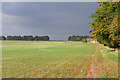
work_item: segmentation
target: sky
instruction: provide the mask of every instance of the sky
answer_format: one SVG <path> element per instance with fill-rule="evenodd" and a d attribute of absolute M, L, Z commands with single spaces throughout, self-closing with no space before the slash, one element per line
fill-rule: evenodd
<path fill-rule="evenodd" d="M 78 36 L 85 35 L 91 35 L 89 34 L 90 28 L 88 22 L 92 21 L 92 19 L 87 18 L 92 15 L 99 6 L 99 4 L 95 2 L 3 2 L 2 5 L 2 35 L 6 36 L 10 35 L 14 36 L 15 35 L 27 35 L 40 36 L 44 36 L 48 35 L 50 38 L 50 40 L 68 40 L 68 37 L 74 35 Z M 0 14 L 1 16 L 1 12 Z"/>

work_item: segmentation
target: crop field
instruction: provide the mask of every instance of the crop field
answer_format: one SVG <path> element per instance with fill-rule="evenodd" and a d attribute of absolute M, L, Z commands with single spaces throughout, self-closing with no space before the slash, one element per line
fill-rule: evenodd
<path fill-rule="evenodd" d="M 5 78 L 117 78 L 118 76 L 118 53 L 103 46 L 99 44 L 89 43 L 76 42 L 64 41 L 2 41 L 2 77 Z"/>

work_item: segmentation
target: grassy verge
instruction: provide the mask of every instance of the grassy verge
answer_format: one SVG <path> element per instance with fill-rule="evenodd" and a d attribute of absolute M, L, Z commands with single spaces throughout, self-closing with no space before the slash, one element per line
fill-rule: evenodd
<path fill-rule="evenodd" d="M 118 78 L 118 53 L 112 50 L 107 48 L 104 46 L 101 45 L 100 44 L 98 53 L 95 58 L 99 73 L 98 73 L 100 78 Z"/>

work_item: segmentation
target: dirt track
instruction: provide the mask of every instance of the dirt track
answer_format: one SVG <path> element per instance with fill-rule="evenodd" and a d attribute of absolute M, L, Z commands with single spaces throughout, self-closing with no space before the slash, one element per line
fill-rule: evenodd
<path fill-rule="evenodd" d="M 97 53 L 97 47 L 96 50 L 94 54 L 92 56 L 88 65 L 88 68 L 85 74 L 85 77 L 83 78 L 95 78 L 97 76 L 96 73 L 96 67 L 95 63 L 94 58 Z M 96 46 L 97 46 L 97 45 L 96 44 Z"/>

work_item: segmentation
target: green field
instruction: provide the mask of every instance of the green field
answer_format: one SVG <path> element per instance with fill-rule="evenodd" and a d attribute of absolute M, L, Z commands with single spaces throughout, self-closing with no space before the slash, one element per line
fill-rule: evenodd
<path fill-rule="evenodd" d="M 94 78 L 117 78 L 118 74 L 118 56 L 117 52 L 110 50 L 101 45 L 97 44 L 89 43 L 73 42 L 65 41 L 58 42 L 60 41 L 2 41 L 2 77 L 5 78 L 89 78 L 87 77 Z"/>

